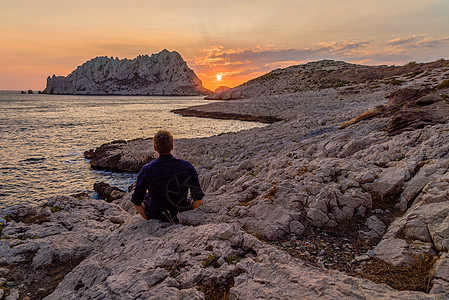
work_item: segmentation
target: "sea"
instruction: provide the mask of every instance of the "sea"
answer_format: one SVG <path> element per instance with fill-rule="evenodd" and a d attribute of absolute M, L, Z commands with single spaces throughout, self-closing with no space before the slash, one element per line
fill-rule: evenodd
<path fill-rule="evenodd" d="M 126 140 L 151 137 L 160 129 L 170 130 L 175 138 L 207 137 L 227 132 L 233 132 L 265 125 L 255 122 L 185 117 L 169 112 L 169 110 L 213 102 L 201 97 L 111 96 L 50 95 L 44 94 L 22 94 L 18 91 L 0 91 L 0 209 L 23 203 L 38 205 L 57 195 L 67 195 L 84 192 L 94 197 L 99 197 L 93 190 L 93 183 L 102 181 L 125 190 L 136 178 L 137 174 L 95 170 L 91 169 L 88 160 L 83 157 L 84 151 L 114 140 Z"/>

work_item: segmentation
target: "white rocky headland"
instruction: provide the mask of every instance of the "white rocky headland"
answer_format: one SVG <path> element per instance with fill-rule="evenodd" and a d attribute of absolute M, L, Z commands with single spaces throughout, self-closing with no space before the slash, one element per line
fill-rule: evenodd
<path fill-rule="evenodd" d="M 204 95 L 212 93 L 202 86 L 202 82 L 188 66 L 179 53 L 175 51 L 171 52 L 164 49 L 159 53 L 150 56 L 146 55 L 139 56 L 134 59 L 121 59 L 110 57 L 97 57 L 88 61 L 79 67 L 66 77 L 62 76 L 52 76 L 47 78 L 47 86 L 43 92 L 50 94 L 70 94 L 93 95 Z"/>

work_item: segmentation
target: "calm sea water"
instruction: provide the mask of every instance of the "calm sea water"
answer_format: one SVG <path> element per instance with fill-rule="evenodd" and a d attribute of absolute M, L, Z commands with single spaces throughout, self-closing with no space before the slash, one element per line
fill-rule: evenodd
<path fill-rule="evenodd" d="M 263 125 L 259 123 L 184 117 L 168 112 L 172 109 L 207 103 L 202 97 L 164 97 L 142 96 L 91 96 L 27 95 L 2 91 L 0 97 L 0 208 L 21 203 L 37 204 L 55 195 L 85 192 L 95 196 L 92 187 L 95 182 L 104 181 L 124 189 L 135 180 L 136 174 L 91 170 L 88 162 L 83 156 L 83 152 L 107 142 L 119 139 L 130 139 L 151 137 L 161 128 L 170 130 L 176 138 L 203 137 L 231 131 L 237 131 Z"/>

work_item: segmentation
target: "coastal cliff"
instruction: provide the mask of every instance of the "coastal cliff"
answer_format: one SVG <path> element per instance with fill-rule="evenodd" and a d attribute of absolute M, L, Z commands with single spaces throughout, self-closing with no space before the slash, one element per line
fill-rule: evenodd
<path fill-rule="evenodd" d="M 62 76 L 52 76 L 47 78 L 47 84 L 44 93 L 51 94 L 74 94 L 97 95 L 203 95 L 212 93 L 202 86 L 202 82 L 188 66 L 179 53 L 175 51 L 171 52 L 164 49 L 157 54 L 137 56 L 134 60 L 103 57 L 97 57 L 88 61 L 79 67 L 66 77 Z"/>

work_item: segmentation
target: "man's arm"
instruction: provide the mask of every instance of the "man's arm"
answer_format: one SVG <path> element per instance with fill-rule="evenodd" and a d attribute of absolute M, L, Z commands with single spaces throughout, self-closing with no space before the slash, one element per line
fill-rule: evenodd
<path fill-rule="evenodd" d="M 139 206 L 138 206 L 134 204 L 134 206 L 139 214 L 146 220 L 148 220 L 148 218 L 145 212 L 145 205 L 142 201 L 142 204 Z"/>
<path fill-rule="evenodd" d="M 146 220 L 148 220 L 148 219 L 145 212 L 145 206 L 143 202 L 144 197 L 147 189 L 145 182 L 144 176 L 144 172 L 145 171 L 141 170 L 138 175 L 134 192 L 132 196 L 131 201 L 135 207 L 138 213 Z"/>
<path fill-rule="evenodd" d="M 200 186 L 198 175 L 196 171 L 192 165 L 192 168 L 193 176 L 190 177 L 190 183 L 189 181 L 190 186 L 190 190 L 192 198 L 192 200 L 190 204 L 190 209 L 195 209 L 201 206 L 202 202 L 202 200 L 205 195 Z"/>

